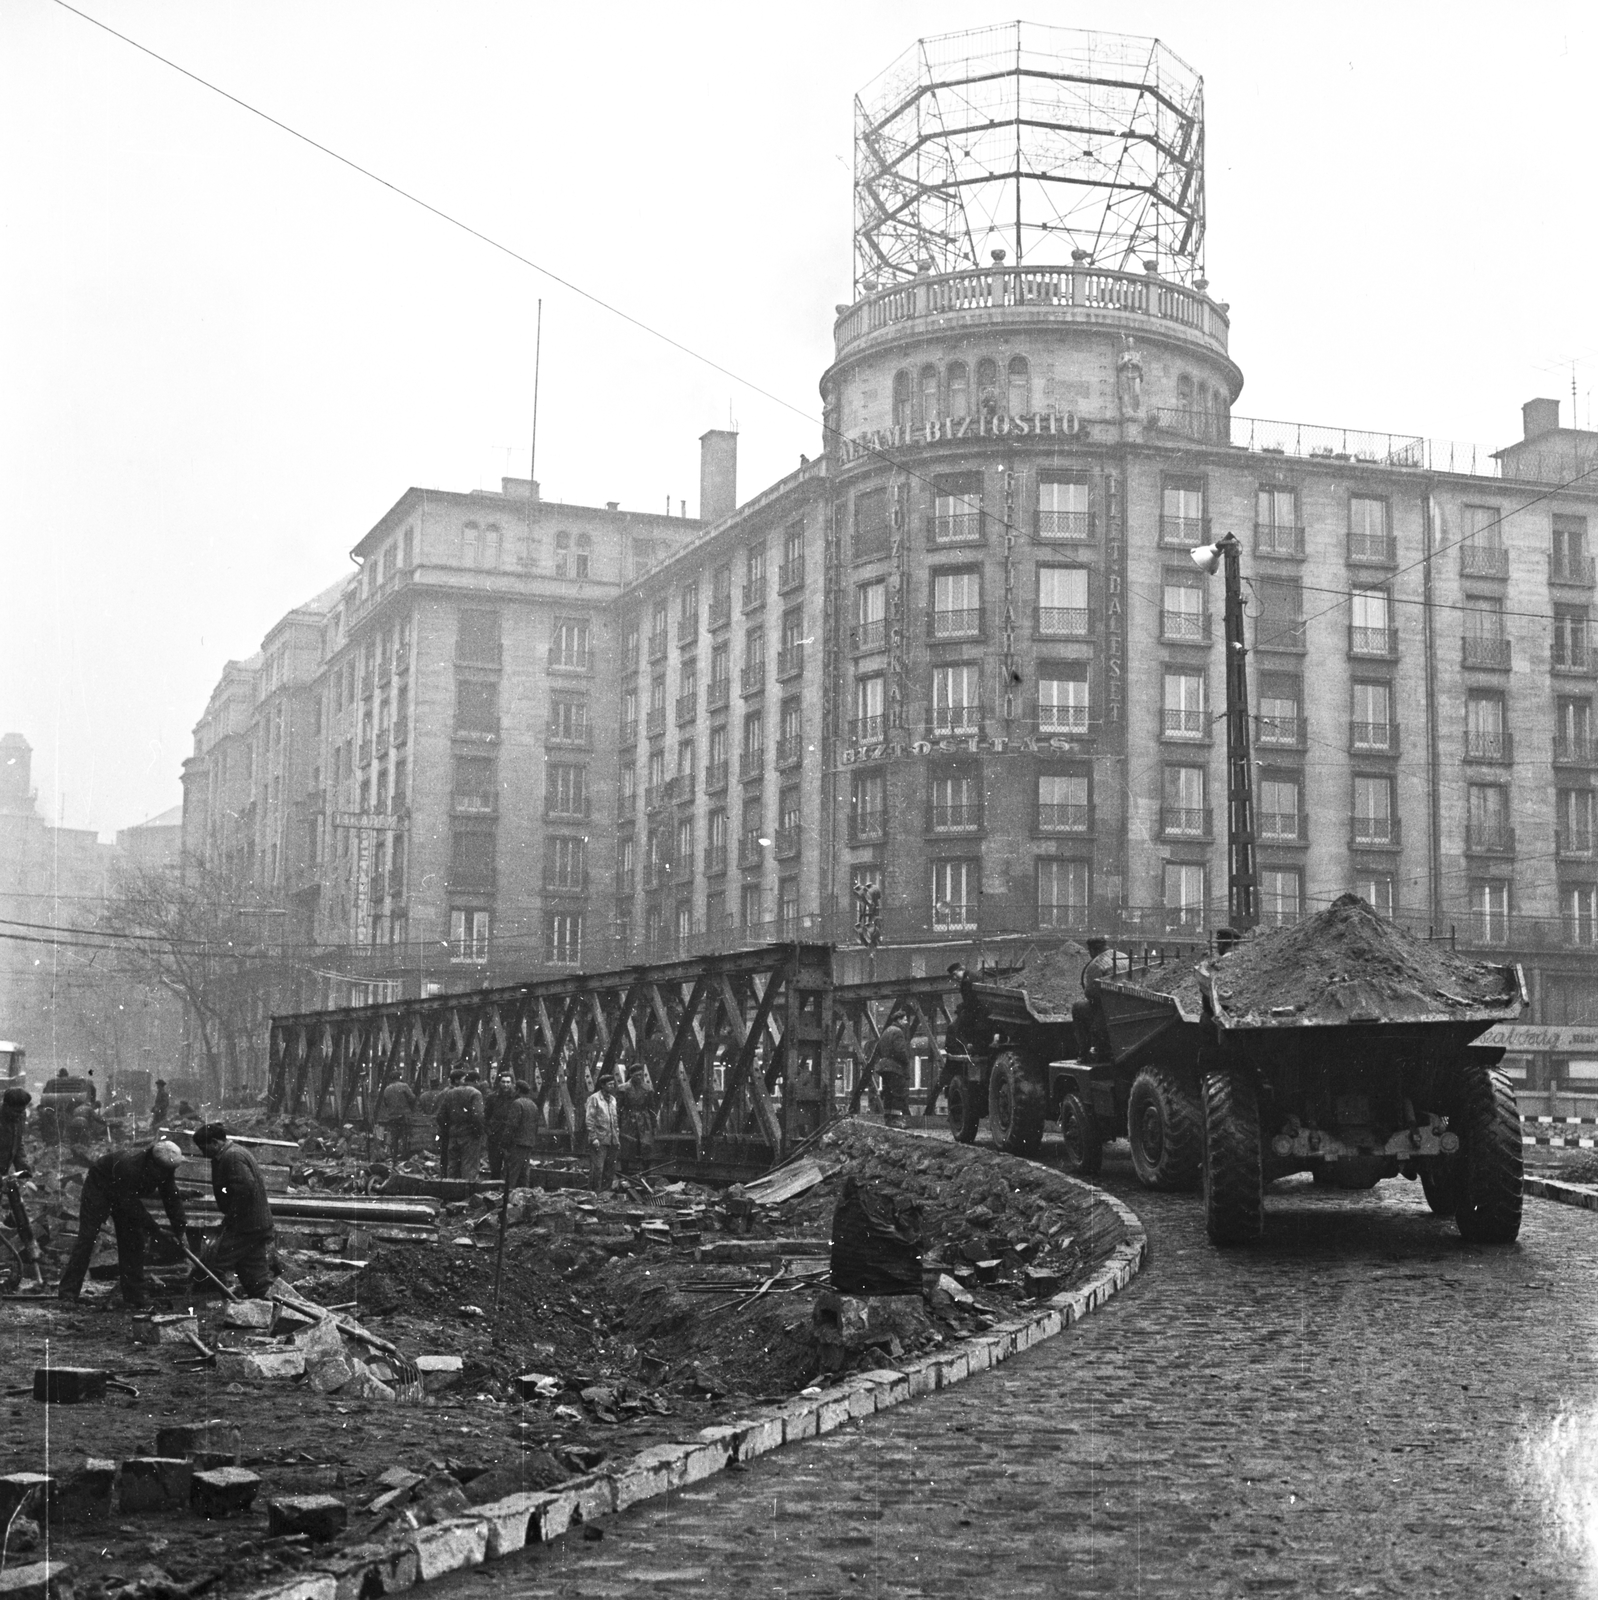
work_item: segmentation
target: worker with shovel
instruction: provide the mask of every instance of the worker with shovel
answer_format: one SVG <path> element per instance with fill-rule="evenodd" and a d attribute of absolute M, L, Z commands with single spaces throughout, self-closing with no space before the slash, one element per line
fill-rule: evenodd
<path fill-rule="evenodd" d="M 211 1162 L 213 1190 L 223 1220 L 220 1232 L 191 1273 L 191 1285 L 200 1286 L 210 1280 L 222 1285 L 230 1270 L 236 1270 L 245 1293 L 252 1298 L 265 1298 L 273 1276 L 269 1262 L 274 1226 L 265 1182 L 253 1155 L 245 1146 L 232 1142 L 223 1123 L 209 1123 L 196 1130 L 192 1137 L 199 1154 Z"/>
<path fill-rule="evenodd" d="M 107 1220 L 114 1222 L 122 1296 L 125 1306 L 138 1307 L 144 1304 L 143 1255 L 145 1239 L 161 1232 L 142 1200 L 160 1196 L 174 1237 L 182 1244 L 187 1221 L 176 1185 L 176 1172 L 183 1159 L 181 1149 L 172 1141 L 162 1140 L 142 1149 L 107 1152 L 93 1161 L 87 1169 L 80 1198 L 77 1240 L 58 1287 L 59 1298 L 75 1302 L 79 1297 L 99 1232 Z"/>

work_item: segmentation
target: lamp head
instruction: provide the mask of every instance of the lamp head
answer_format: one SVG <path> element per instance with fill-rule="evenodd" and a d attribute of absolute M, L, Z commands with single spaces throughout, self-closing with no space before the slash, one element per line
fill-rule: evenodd
<path fill-rule="evenodd" d="M 1219 541 L 1210 544 L 1190 549 L 1190 559 L 1206 574 L 1213 575 L 1218 569 L 1223 555 Z"/>

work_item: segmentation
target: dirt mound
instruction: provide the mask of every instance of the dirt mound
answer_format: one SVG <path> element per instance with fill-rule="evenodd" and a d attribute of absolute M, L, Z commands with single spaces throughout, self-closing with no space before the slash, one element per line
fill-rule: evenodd
<path fill-rule="evenodd" d="M 1023 970 L 1013 973 L 1002 973 L 982 980 L 1024 990 L 1037 1010 L 1057 1014 L 1068 1014 L 1073 1001 L 1082 998 L 1080 979 L 1082 969 L 1089 958 L 1085 949 L 1076 943 L 1068 941 L 1058 946 L 1030 951 Z"/>
<path fill-rule="evenodd" d="M 1330 1024 L 1385 1020 L 1410 1020 L 1506 1004 L 1512 997 L 1501 971 L 1413 937 L 1380 917 L 1358 896 L 1346 893 L 1324 911 L 1292 927 L 1260 934 L 1210 963 L 1223 1011 L 1234 1019 Z"/>

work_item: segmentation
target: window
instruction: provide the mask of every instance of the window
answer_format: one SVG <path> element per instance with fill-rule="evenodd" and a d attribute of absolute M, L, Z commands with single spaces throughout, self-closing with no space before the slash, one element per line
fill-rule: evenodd
<path fill-rule="evenodd" d="M 585 766 L 551 763 L 546 769 L 546 812 L 552 816 L 586 816 L 589 808 Z"/>
<path fill-rule="evenodd" d="M 911 378 L 908 371 L 901 370 L 895 374 L 893 381 L 893 396 L 892 425 L 896 430 L 907 431 L 911 424 Z"/>
<path fill-rule="evenodd" d="M 678 744 L 676 766 L 676 775 L 679 780 L 678 799 L 687 799 L 691 794 L 694 786 L 697 746 L 693 739 L 684 739 Z"/>
<path fill-rule="evenodd" d="M 406 568 L 412 567 L 414 560 L 414 526 L 408 526 L 403 532 L 401 565 Z"/>
<path fill-rule="evenodd" d="M 725 722 L 710 728 L 707 751 L 706 782 L 707 790 L 716 786 L 724 786 L 727 778 L 728 746 L 728 731 Z"/>
<path fill-rule="evenodd" d="M 580 890 L 586 886 L 586 847 L 584 839 L 577 837 L 555 836 L 547 841 L 546 874 L 546 886 L 553 889 Z"/>
<path fill-rule="evenodd" d="M 970 384 L 968 367 L 964 361 L 950 362 L 947 369 L 948 413 L 951 417 L 964 418 L 970 414 Z"/>
<path fill-rule="evenodd" d="M 558 618 L 554 621 L 549 664 L 552 668 L 585 671 L 590 668 L 591 654 L 590 622 L 585 618 Z"/>
<path fill-rule="evenodd" d="M 744 662 L 741 679 L 741 688 L 745 694 L 756 692 L 765 686 L 765 634 L 761 627 L 748 630 L 745 641 Z"/>
<path fill-rule="evenodd" d="M 619 737 L 622 743 L 629 743 L 636 737 L 638 720 L 639 698 L 636 684 L 630 684 L 622 690 L 620 697 Z"/>
<path fill-rule="evenodd" d="M 1510 759 L 1510 744 L 1506 721 L 1506 708 L 1503 695 L 1491 692 L 1473 691 L 1466 696 L 1466 741 L 1465 754 L 1468 759 L 1488 761 L 1506 761 Z"/>
<path fill-rule="evenodd" d="M 674 859 L 677 869 L 682 875 L 692 874 L 695 851 L 694 821 L 691 815 L 679 818 L 676 827 L 675 854 Z"/>
<path fill-rule="evenodd" d="M 619 895 L 629 895 L 634 892 L 636 881 L 636 841 L 631 834 L 619 838 L 617 848 L 617 873 L 616 890 Z"/>
<path fill-rule="evenodd" d="M 1298 779 L 1279 776 L 1261 778 L 1258 820 L 1258 836 L 1261 842 L 1298 842 L 1303 838 L 1302 798 Z"/>
<path fill-rule="evenodd" d="M 1593 580 L 1593 567 L 1588 553 L 1587 522 L 1585 517 L 1555 514 L 1552 519 L 1552 555 L 1550 575 L 1554 581 L 1591 584 Z"/>
<path fill-rule="evenodd" d="M 1350 648 L 1355 655 L 1392 656 L 1396 651 L 1396 641 L 1391 628 L 1389 595 L 1385 589 L 1355 587 L 1350 592 Z"/>
<path fill-rule="evenodd" d="M 980 731 L 980 667 L 973 663 L 963 663 L 933 668 L 932 731 L 936 734 L 968 734 Z"/>
<path fill-rule="evenodd" d="M 975 774 L 959 773 L 933 777 L 931 788 L 931 824 L 934 832 L 972 831 L 981 826 L 981 788 L 979 780 Z"/>
<path fill-rule="evenodd" d="M 1030 382 L 1028 361 L 1024 356 L 1017 355 L 1010 358 L 1007 369 L 1007 408 L 1010 416 L 1020 416 L 1030 411 Z"/>
<path fill-rule="evenodd" d="M 1353 782 L 1353 845 L 1385 845 L 1398 843 L 1398 832 L 1394 815 L 1392 779 L 1386 775 L 1355 775 Z"/>
<path fill-rule="evenodd" d="M 965 638 L 979 636 L 981 629 L 981 574 L 976 571 L 936 573 L 933 579 L 932 634 L 934 638 Z"/>
<path fill-rule="evenodd" d="M 1503 544 L 1502 514 L 1496 507 L 1467 505 L 1462 507 L 1462 519 L 1465 535 L 1461 549 L 1462 571 L 1465 576 L 1495 577 L 1508 575 L 1507 554 Z"/>
<path fill-rule="evenodd" d="M 742 926 L 746 929 L 759 928 L 764 918 L 762 889 L 759 884 L 744 884 L 740 892 L 740 917 Z"/>
<path fill-rule="evenodd" d="M 590 575 L 591 540 L 588 534 L 557 531 L 555 535 L 554 576 L 564 578 L 587 579 Z"/>
<path fill-rule="evenodd" d="M 472 568 L 481 564 L 481 530 L 476 522 L 465 522 L 461 529 L 460 552 L 461 564 Z"/>
<path fill-rule="evenodd" d="M 1210 819 L 1207 801 L 1207 770 L 1201 765 L 1170 765 L 1165 767 L 1163 774 L 1162 832 L 1168 836 L 1207 837 L 1210 831 Z"/>
<path fill-rule="evenodd" d="M 1041 539 L 1089 539 L 1092 535 L 1092 522 L 1089 498 L 1089 481 L 1087 472 L 1065 472 L 1045 471 L 1040 474 L 1038 489 L 1037 536 Z"/>
<path fill-rule="evenodd" d="M 1202 479 L 1182 478 L 1167 478 L 1162 485 L 1161 543 L 1186 547 L 1205 544 L 1204 484 Z"/>
<path fill-rule="evenodd" d="M 499 666 L 501 659 L 501 621 L 499 612 L 483 610 L 461 610 L 457 624 L 456 659 L 459 663 L 483 666 Z"/>
<path fill-rule="evenodd" d="M 1164 901 L 1167 923 L 1174 931 L 1197 931 L 1203 927 L 1207 902 L 1207 867 L 1198 863 L 1167 862 L 1164 867 Z"/>
<path fill-rule="evenodd" d="M 1295 674 L 1276 672 L 1260 672 L 1260 711 L 1258 721 L 1260 745 L 1299 746 L 1304 742 L 1301 723 L 1303 698 L 1302 679 Z"/>
<path fill-rule="evenodd" d="M 802 701 L 795 698 L 784 701 L 781 708 L 779 727 L 778 763 L 799 761 L 803 753 Z"/>
<path fill-rule="evenodd" d="M 745 553 L 745 572 L 743 602 L 745 609 L 765 602 L 767 587 L 766 551 L 763 543 L 748 548 Z M 885 497 L 886 490 L 876 491 Z"/>
<path fill-rule="evenodd" d="M 724 623 L 730 616 L 731 607 L 732 573 L 731 564 L 724 564 L 713 570 L 711 581 L 710 612 L 710 626 L 714 628 Z"/>
<path fill-rule="evenodd" d="M 919 406 L 920 420 L 924 423 L 935 420 L 941 415 L 939 403 L 939 379 L 937 366 L 928 364 L 922 367 L 919 377 Z"/>
<path fill-rule="evenodd" d="M 854 498 L 854 528 L 853 553 L 855 560 L 884 556 L 889 553 L 891 541 L 888 492 L 886 487 L 857 492 Z"/>
<path fill-rule="evenodd" d="M 451 882 L 475 888 L 489 888 L 493 886 L 495 861 L 494 834 L 487 830 L 457 828 L 451 835 Z"/>
<path fill-rule="evenodd" d="M 1467 786 L 1467 818 L 1468 828 L 1467 847 L 1474 850 L 1498 852 L 1512 848 L 1512 836 L 1509 825 L 1509 791 L 1505 786 L 1496 784 L 1472 784 Z"/>
<path fill-rule="evenodd" d="M 1208 637 L 1208 619 L 1205 613 L 1205 590 L 1201 574 L 1171 570 L 1164 575 L 1162 598 L 1162 635 L 1165 639 L 1183 642 L 1205 642 Z"/>
<path fill-rule="evenodd" d="M 645 538 L 634 538 L 632 542 L 632 575 L 635 580 L 648 572 L 660 559 L 664 542 Z"/>
<path fill-rule="evenodd" d="M 1386 498 L 1352 495 L 1349 502 L 1348 556 L 1350 560 L 1392 565 L 1396 560 L 1396 546 L 1389 529 L 1389 506 Z"/>
<path fill-rule="evenodd" d="M 551 912 L 547 918 L 547 958 L 550 964 L 575 966 L 581 963 L 583 920 L 582 914 L 573 912 Z"/>
<path fill-rule="evenodd" d="M 1565 939 L 1570 943 L 1588 946 L 1598 943 L 1598 886 L 1589 884 L 1563 886 L 1560 891 L 1560 901 Z"/>
<path fill-rule="evenodd" d="M 488 958 L 490 914 L 488 910 L 452 908 L 450 912 L 450 946 L 451 960 L 484 963 Z"/>
<path fill-rule="evenodd" d="M 1393 918 L 1395 907 L 1394 879 L 1390 873 L 1361 870 L 1356 872 L 1354 880 L 1354 892 L 1366 901 L 1379 916 L 1389 919 Z"/>
<path fill-rule="evenodd" d="M 980 863 L 974 860 L 953 860 L 934 862 L 932 869 L 933 927 L 944 930 L 974 930 L 977 925 L 977 904 L 980 876 Z"/>
<path fill-rule="evenodd" d="M 707 873 L 725 872 L 727 864 L 728 816 L 724 809 L 716 808 L 707 813 L 707 839 L 705 869 Z"/>
<path fill-rule="evenodd" d="M 1278 926 L 1298 921 L 1302 908 L 1302 872 L 1295 868 L 1261 868 L 1259 875 L 1261 921 L 1268 926 Z"/>
<path fill-rule="evenodd" d="M 1090 729 L 1088 663 L 1042 665 L 1039 670 L 1038 701 L 1038 734 L 1084 734 Z"/>
<path fill-rule="evenodd" d="M 1208 737 L 1208 718 L 1206 710 L 1205 680 L 1203 673 L 1166 668 L 1163 680 L 1163 733 L 1169 738 L 1204 739 Z"/>
<path fill-rule="evenodd" d="M 930 529 L 931 543 L 950 544 L 974 542 L 981 539 L 983 530 L 982 508 L 983 478 L 980 472 L 935 475 L 933 486 L 933 515 Z"/>
<path fill-rule="evenodd" d="M 624 669 L 636 669 L 640 659 L 640 624 L 637 616 L 629 616 L 623 624 L 621 646 L 621 660 Z"/>
<path fill-rule="evenodd" d="M 789 526 L 784 532 L 782 562 L 779 572 L 779 588 L 784 590 L 802 583 L 804 578 L 804 524 L 800 522 Z"/>
<path fill-rule="evenodd" d="M 1594 849 L 1595 796 L 1591 789 L 1562 788 L 1556 791 L 1556 848 L 1559 855 L 1591 856 Z"/>
<path fill-rule="evenodd" d="M 679 725 L 694 721 L 698 712 L 698 677 L 696 661 L 690 658 L 683 661 L 680 671 L 676 704 L 676 718 Z"/>
<path fill-rule="evenodd" d="M 803 670 L 804 616 L 802 606 L 784 610 L 780 627 L 778 672 L 780 677 L 787 677 Z"/>
<path fill-rule="evenodd" d="M 651 678 L 646 723 L 646 731 L 652 738 L 663 733 L 665 728 L 666 680 L 664 675 L 658 675 Z"/>
<path fill-rule="evenodd" d="M 1554 755 L 1556 760 L 1583 761 L 1590 759 L 1593 750 L 1592 731 L 1592 701 L 1584 697 L 1556 697 L 1555 710 Z"/>
<path fill-rule="evenodd" d="M 858 586 L 856 590 L 855 647 L 861 651 L 881 649 L 886 645 L 886 614 L 887 580 L 876 580 Z"/>
<path fill-rule="evenodd" d="M 453 806 L 456 813 L 492 813 L 495 809 L 497 790 L 494 759 L 490 758 L 456 756 L 454 766 Z"/>
<path fill-rule="evenodd" d="M 1297 578 L 1257 578 L 1253 584 L 1260 610 L 1255 629 L 1255 641 L 1257 649 L 1297 651 L 1305 647 L 1302 582 Z"/>
<path fill-rule="evenodd" d="M 1303 532 L 1298 515 L 1298 494 L 1296 489 L 1262 484 L 1257 491 L 1256 514 L 1256 549 L 1260 554 L 1283 556 L 1302 556 L 1304 552 Z"/>
<path fill-rule="evenodd" d="M 697 582 L 690 582 L 684 585 L 679 595 L 679 642 L 686 641 L 697 636 L 699 624 L 699 590 Z"/>
<path fill-rule="evenodd" d="M 851 842 L 860 843 L 878 841 L 886 836 L 886 789 L 885 776 L 880 770 L 854 774 L 851 779 L 850 802 L 850 828 Z"/>
<path fill-rule="evenodd" d="M 976 378 L 980 406 L 983 413 L 990 416 L 996 414 L 998 407 L 998 366 L 993 358 L 983 358 L 977 363 Z"/>
<path fill-rule="evenodd" d="M 1037 784 L 1038 828 L 1043 833 L 1079 833 L 1088 831 L 1091 826 L 1090 776 L 1085 772 L 1039 774 Z"/>
<path fill-rule="evenodd" d="M 798 850 L 801 824 L 801 795 L 798 785 L 785 785 L 779 792 L 776 848 L 779 856 L 791 855 Z"/>
<path fill-rule="evenodd" d="M 1503 600 L 1494 596 L 1466 595 L 1464 601 L 1464 641 L 1463 664 L 1468 667 L 1507 668 L 1510 664 L 1510 646 L 1504 635 Z"/>
<path fill-rule="evenodd" d="M 782 931 L 790 934 L 796 930 L 799 917 L 799 880 L 795 875 L 780 878 L 778 886 L 778 918 Z"/>
<path fill-rule="evenodd" d="M 758 793 L 746 795 L 743 802 L 741 817 L 740 861 L 745 864 L 757 864 L 760 856 L 763 824 L 763 801 Z"/>
<path fill-rule="evenodd" d="M 713 647 L 711 657 L 710 681 L 712 702 L 725 699 L 725 691 L 730 682 L 730 643 L 724 639 Z M 718 688 L 723 692 L 718 696 Z"/>
<path fill-rule="evenodd" d="M 1355 750 L 1393 751 L 1396 743 L 1392 717 L 1392 687 L 1387 681 L 1356 680 L 1353 685 L 1353 701 L 1350 743 Z"/>
<path fill-rule="evenodd" d="M 651 608 L 648 650 L 651 661 L 665 656 L 668 640 L 668 606 L 666 600 L 657 600 Z"/>
<path fill-rule="evenodd" d="M 499 728 L 498 701 L 498 684 L 457 678 L 455 729 L 457 733 L 498 736 Z"/>
<path fill-rule="evenodd" d="M 1038 635 L 1045 637 L 1087 637 L 1089 629 L 1088 571 L 1081 567 L 1040 565 L 1037 570 Z"/>
<path fill-rule="evenodd" d="M 1069 927 L 1080 923 L 1085 917 L 1091 902 L 1091 867 L 1088 861 L 1042 858 L 1036 864 L 1038 924 L 1043 928 Z"/>
<path fill-rule="evenodd" d="M 1588 614 L 1586 608 L 1556 604 L 1553 608 L 1553 622 L 1551 648 L 1552 665 L 1556 668 L 1586 670 L 1588 666 Z"/>
<path fill-rule="evenodd" d="M 764 742 L 764 720 L 762 711 L 756 710 L 747 713 L 744 719 L 742 752 L 745 768 L 758 767 L 763 760 Z"/>
<path fill-rule="evenodd" d="M 583 699 L 552 697 L 550 710 L 549 737 L 553 740 L 570 743 L 587 744 L 590 736 L 589 711 L 588 702 Z M 634 701 L 636 707 L 636 691 L 632 690 Z"/>
<path fill-rule="evenodd" d="M 1482 943 L 1502 943 L 1508 939 L 1509 909 L 1509 884 L 1506 880 L 1483 879 L 1473 881 L 1469 887 L 1469 904 L 1476 937 Z"/>
<path fill-rule="evenodd" d="M 663 786 L 665 777 L 665 751 L 659 747 L 649 751 L 646 773 L 646 804 L 652 804 L 662 798 L 660 792 Z"/>

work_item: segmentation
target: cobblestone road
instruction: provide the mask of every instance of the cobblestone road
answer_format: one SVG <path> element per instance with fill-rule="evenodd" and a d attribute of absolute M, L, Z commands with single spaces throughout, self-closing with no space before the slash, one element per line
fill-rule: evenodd
<path fill-rule="evenodd" d="M 574 1537 L 437 1587 L 452 1600 L 487 1592 L 593 1600 L 645 1592 L 735 1597 L 1396 1595 L 1510 1597 L 1598 1595 L 1598 1217 L 1532 1200 L 1517 1248 L 1471 1248 L 1425 1210 L 1416 1185 L 1394 1180 L 1357 1196 L 1315 1190 L 1299 1179 L 1271 1193 L 1267 1238 L 1248 1252 L 1218 1254 L 1205 1242 L 1198 1199 L 1144 1194 L 1112 1150 L 1103 1183 L 1130 1201 L 1148 1226 L 1152 1259 L 1136 1283 L 1082 1325 L 955 1389 L 775 1455 L 607 1522 L 602 1541 Z"/>

